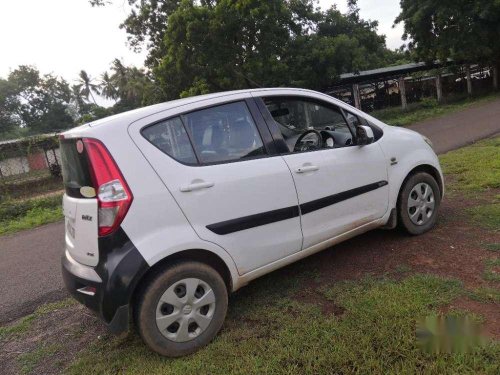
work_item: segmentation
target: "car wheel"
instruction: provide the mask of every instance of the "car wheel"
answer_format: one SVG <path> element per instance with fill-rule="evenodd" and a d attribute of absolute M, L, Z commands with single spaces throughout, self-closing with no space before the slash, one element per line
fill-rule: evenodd
<path fill-rule="evenodd" d="M 227 311 L 228 299 L 227 289 L 223 280 L 219 273 L 209 266 L 202 263 L 189 261 L 176 264 L 161 272 L 151 279 L 143 289 L 137 306 L 135 315 L 137 328 L 144 342 L 154 351 L 164 356 L 177 357 L 191 354 L 209 343 L 216 335 L 221 328 Z"/>
<path fill-rule="evenodd" d="M 413 235 L 417 235 L 422 234 L 428 231 L 434 226 L 436 222 L 441 199 L 440 189 L 434 178 L 429 173 L 421 172 L 413 175 L 408 178 L 405 183 L 400 194 L 398 202 L 398 216 L 400 226 L 407 232 Z"/>

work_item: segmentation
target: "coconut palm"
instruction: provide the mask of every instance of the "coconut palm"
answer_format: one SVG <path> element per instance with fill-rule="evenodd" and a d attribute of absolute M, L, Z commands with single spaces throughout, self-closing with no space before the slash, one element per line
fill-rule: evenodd
<path fill-rule="evenodd" d="M 81 95 L 87 99 L 88 101 L 89 96 L 91 97 L 93 102 L 97 105 L 96 101 L 94 97 L 93 93 L 99 94 L 99 87 L 97 84 L 93 83 L 93 79 L 89 76 L 85 70 L 81 70 L 80 74 L 79 75 L 79 85 L 81 85 Z"/>
<path fill-rule="evenodd" d="M 101 75 L 100 84 L 101 96 L 102 94 L 105 98 L 112 99 L 117 99 L 118 97 L 118 91 L 116 87 L 112 76 L 109 75 L 107 71 Z"/>
<path fill-rule="evenodd" d="M 125 66 L 123 64 L 119 59 L 115 59 L 112 63 L 111 70 L 113 71 L 112 80 L 120 95 L 121 97 L 121 91 L 126 87 L 128 79 L 127 74 L 128 76 L 128 71 L 129 69 Z"/>

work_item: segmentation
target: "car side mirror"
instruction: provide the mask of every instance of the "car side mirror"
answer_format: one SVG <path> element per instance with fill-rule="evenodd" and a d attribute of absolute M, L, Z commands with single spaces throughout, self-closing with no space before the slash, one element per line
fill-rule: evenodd
<path fill-rule="evenodd" d="M 360 145 L 367 145 L 373 143 L 374 139 L 374 135 L 373 130 L 368 126 L 360 125 L 356 127 L 356 132 L 357 144 Z"/>

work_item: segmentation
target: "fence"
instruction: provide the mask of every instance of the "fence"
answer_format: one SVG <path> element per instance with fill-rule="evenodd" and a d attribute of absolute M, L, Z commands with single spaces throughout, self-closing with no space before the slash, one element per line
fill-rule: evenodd
<path fill-rule="evenodd" d="M 0 142 L 0 200 L 5 200 L 11 198 L 21 198 L 58 190 L 62 189 L 61 172 L 61 160 L 58 137 L 55 133 L 50 135 L 43 135 L 14 140 Z"/>

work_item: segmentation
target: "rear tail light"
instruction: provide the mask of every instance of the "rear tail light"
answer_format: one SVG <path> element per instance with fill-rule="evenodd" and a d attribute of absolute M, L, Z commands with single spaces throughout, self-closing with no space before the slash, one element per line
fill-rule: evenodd
<path fill-rule="evenodd" d="M 124 218 L 129 208 L 133 198 L 132 194 L 127 184 L 115 162 L 102 142 L 95 139 L 88 138 L 84 138 L 83 141 L 88 156 L 94 187 L 97 192 L 98 208 L 99 236 L 104 236 L 109 234 L 116 230 Z"/>

